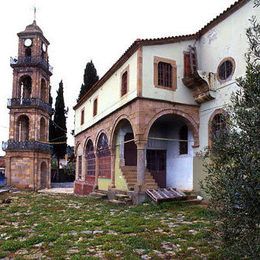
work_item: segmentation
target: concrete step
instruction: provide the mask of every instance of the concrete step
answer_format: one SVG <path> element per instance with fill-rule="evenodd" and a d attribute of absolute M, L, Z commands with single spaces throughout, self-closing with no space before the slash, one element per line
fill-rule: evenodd
<path fill-rule="evenodd" d="M 185 199 L 187 200 L 182 200 L 182 204 L 183 203 L 191 205 L 197 205 L 202 203 L 202 200 L 196 199 Z"/>
<path fill-rule="evenodd" d="M 110 203 L 117 205 L 126 205 L 127 203 L 127 202 L 119 200 L 113 199 L 115 200 L 109 200 L 109 204 Z"/>
<path fill-rule="evenodd" d="M 121 170 L 124 172 L 128 172 L 126 171 L 131 172 L 135 171 L 136 172 L 137 170 L 137 166 L 121 166 Z"/>
<path fill-rule="evenodd" d="M 116 199 L 119 200 L 120 200 L 124 201 L 129 199 L 131 198 L 127 195 L 125 194 L 121 194 L 117 193 L 119 194 L 115 194 Z"/>
<path fill-rule="evenodd" d="M 94 198 L 101 199 L 106 199 L 107 198 L 107 194 L 100 192 L 93 192 L 88 195 Z"/>

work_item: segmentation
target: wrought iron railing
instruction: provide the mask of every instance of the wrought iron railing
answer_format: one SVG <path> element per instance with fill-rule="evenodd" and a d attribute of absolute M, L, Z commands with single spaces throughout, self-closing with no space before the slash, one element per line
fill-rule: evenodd
<path fill-rule="evenodd" d="M 8 108 L 19 107 L 31 107 L 31 106 L 40 108 L 46 111 L 50 114 L 54 113 L 52 108 L 49 104 L 42 101 L 41 99 L 37 98 L 11 98 L 13 99 L 8 99 L 7 106 Z"/>
<path fill-rule="evenodd" d="M 44 69 L 48 70 L 51 73 L 53 73 L 53 68 L 43 57 L 39 56 L 32 56 L 30 57 L 26 56 L 24 57 L 10 57 L 10 65 L 13 66 L 20 65 L 24 65 L 29 66 L 27 65 L 36 66 L 40 66 Z"/>
<path fill-rule="evenodd" d="M 52 148 L 53 147 L 49 144 L 40 142 L 41 141 L 21 141 L 9 140 L 6 142 L 2 142 L 2 147 L 3 151 L 33 151 L 46 152 L 50 153 Z"/>

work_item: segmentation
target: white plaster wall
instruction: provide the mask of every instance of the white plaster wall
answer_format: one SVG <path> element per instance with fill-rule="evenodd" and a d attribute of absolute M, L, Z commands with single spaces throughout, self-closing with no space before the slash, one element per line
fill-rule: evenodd
<path fill-rule="evenodd" d="M 172 125 L 171 129 L 163 128 L 152 128 L 149 137 L 165 138 L 172 139 L 176 140 L 174 141 L 149 140 L 147 149 L 156 149 L 167 150 L 166 175 L 166 187 L 173 187 L 182 190 L 192 190 L 193 188 L 193 138 L 192 133 L 189 129 L 188 134 L 188 155 L 179 155 L 179 131 L 183 124 L 179 122 L 177 122 Z"/>
<path fill-rule="evenodd" d="M 233 92 L 237 90 L 236 80 L 237 78 L 245 75 L 246 65 L 245 56 L 244 56 L 248 49 L 248 41 L 246 35 L 246 30 L 250 25 L 249 19 L 254 15 L 260 18 L 260 8 L 253 8 L 253 1 L 251 1 L 245 5 L 212 29 L 200 38 L 196 45 L 198 52 L 198 59 L 199 69 L 204 70 L 202 71 L 217 73 L 217 68 L 222 60 L 227 57 L 232 57 L 235 61 L 235 70 L 231 80 L 224 83 L 216 82 L 216 98 L 213 100 L 205 103 L 200 106 L 200 146 L 198 150 L 202 149 L 208 145 L 208 124 L 211 114 L 217 109 L 225 106 L 230 103 L 230 98 Z"/>
<path fill-rule="evenodd" d="M 179 42 L 170 44 L 147 46 L 143 46 L 143 83 L 142 94 L 144 97 L 175 102 L 190 104 L 196 104 L 192 95 L 191 91 L 182 83 L 184 62 L 183 52 L 188 50 L 188 46 L 194 44 L 194 41 L 183 41 Z M 155 87 L 154 84 L 154 56 L 175 60 L 177 67 L 177 87 L 176 91 L 169 90 Z"/>
<path fill-rule="evenodd" d="M 80 132 L 94 124 L 98 121 L 114 111 L 136 97 L 137 95 L 137 53 L 134 53 L 107 81 L 91 96 L 75 111 L 75 134 Z M 121 73 L 129 64 L 129 86 L 127 94 L 121 97 Z M 93 118 L 93 103 L 96 97 L 98 98 L 98 106 L 97 115 Z M 85 118 L 83 126 L 80 123 L 81 109 L 85 108 Z"/>

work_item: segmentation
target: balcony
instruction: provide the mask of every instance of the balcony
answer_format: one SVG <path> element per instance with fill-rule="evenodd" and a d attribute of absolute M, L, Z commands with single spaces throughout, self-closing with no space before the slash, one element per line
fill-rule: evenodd
<path fill-rule="evenodd" d="M 14 57 L 10 57 L 10 65 L 12 68 L 20 66 L 38 66 L 43 69 L 47 71 L 51 76 L 53 72 L 53 67 L 50 65 L 49 64 L 45 59 L 40 56 L 34 56 L 32 57 L 20 57 L 18 58 Z"/>
<path fill-rule="evenodd" d="M 50 105 L 44 102 L 40 99 L 36 98 L 11 98 L 13 99 L 8 99 L 7 108 L 13 108 L 30 107 L 34 107 L 39 108 L 43 110 L 48 112 L 49 114 L 53 114 L 53 110 Z"/>
<path fill-rule="evenodd" d="M 39 152 L 50 153 L 52 148 L 51 145 L 37 141 L 20 141 L 22 142 L 11 140 L 6 141 L 8 142 L 2 142 L 2 147 L 3 151 L 35 151 Z"/>

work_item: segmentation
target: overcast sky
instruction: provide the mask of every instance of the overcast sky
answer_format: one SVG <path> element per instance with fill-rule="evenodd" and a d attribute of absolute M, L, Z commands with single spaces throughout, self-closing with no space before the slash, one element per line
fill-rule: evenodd
<path fill-rule="evenodd" d="M 67 125 L 69 134 L 73 128 L 74 111 L 72 107 L 75 105 L 83 78 L 83 74 L 86 63 L 92 59 L 100 77 L 104 74 L 133 42 L 138 38 L 153 38 L 180 35 L 194 33 L 232 4 L 234 0 L 189 0 L 183 1 L 175 0 L 69 0 L 0 0 L 0 29 L 1 34 L 0 53 L 0 74 L 1 78 L 0 85 L 0 142 L 8 140 L 9 115 L 6 107 L 7 99 L 11 98 L 12 80 L 12 70 L 9 64 L 9 56 L 17 56 L 17 46 L 18 40 L 17 33 L 24 30 L 27 25 L 33 22 L 33 6 L 37 7 L 37 23 L 50 43 L 49 50 L 49 57 L 50 63 L 54 68 L 54 72 L 51 78 L 52 95 L 55 101 L 59 80 L 63 79 L 64 87 L 65 105 L 69 107 Z M 68 134 L 68 144 L 73 145 L 74 141 L 73 137 Z M 0 155 L 4 154 L 0 147 Z"/>

